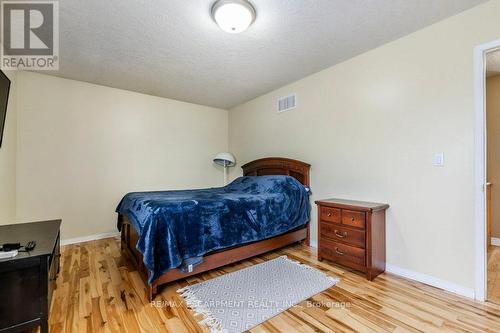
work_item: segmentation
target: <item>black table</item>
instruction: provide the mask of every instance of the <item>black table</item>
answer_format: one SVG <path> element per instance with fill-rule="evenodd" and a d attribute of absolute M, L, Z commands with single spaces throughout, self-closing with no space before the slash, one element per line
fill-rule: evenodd
<path fill-rule="evenodd" d="M 48 221 L 16 224 L 0 226 L 0 244 L 20 242 L 22 246 L 31 240 L 35 240 L 37 245 L 30 253 L 20 252 L 16 257 L 7 259 L 0 259 L 0 332 L 20 332 L 40 325 L 42 333 L 48 332 L 48 314 L 52 293 L 59 268 L 60 247 L 59 242 L 59 232 L 61 220 Z"/>

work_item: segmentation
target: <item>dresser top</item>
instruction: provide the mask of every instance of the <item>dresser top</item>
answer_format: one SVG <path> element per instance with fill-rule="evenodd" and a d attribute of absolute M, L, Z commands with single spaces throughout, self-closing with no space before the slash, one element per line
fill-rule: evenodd
<path fill-rule="evenodd" d="M 25 223 L 20 223 L 0 226 L 0 245 L 6 243 L 20 243 L 25 246 L 28 241 L 35 240 L 36 242 L 36 247 L 30 252 L 20 252 L 15 258 L 0 259 L 0 261 L 16 260 L 31 257 L 51 255 L 55 245 L 60 228 L 61 220 L 53 220 L 48 221 Z"/>
<path fill-rule="evenodd" d="M 338 208 L 358 210 L 367 211 L 376 211 L 385 209 L 389 208 L 389 204 L 360 201 L 344 199 L 331 198 L 329 199 L 324 199 L 315 201 L 316 204 L 326 206 Z"/>

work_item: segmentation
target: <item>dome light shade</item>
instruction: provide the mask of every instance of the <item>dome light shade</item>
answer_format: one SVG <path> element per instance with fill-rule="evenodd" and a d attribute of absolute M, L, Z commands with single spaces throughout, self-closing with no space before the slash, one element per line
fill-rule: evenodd
<path fill-rule="evenodd" d="M 222 166 L 227 167 L 234 166 L 235 164 L 235 160 L 234 156 L 230 153 L 226 152 L 222 153 L 220 153 L 216 155 L 213 161 L 217 164 Z"/>
<path fill-rule="evenodd" d="M 219 26 L 223 30 L 229 33 L 240 33 L 246 30 L 253 22 L 255 20 L 256 14 L 254 7 L 246 0 L 219 0 L 214 3 L 211 11 L 213 19 Z"/>

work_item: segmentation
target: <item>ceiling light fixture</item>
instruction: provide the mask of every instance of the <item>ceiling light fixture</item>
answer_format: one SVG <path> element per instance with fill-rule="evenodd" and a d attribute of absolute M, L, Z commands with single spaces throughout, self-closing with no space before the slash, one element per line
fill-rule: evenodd
<path fill-rule="evenodd" d="M 251 3 L 246 0 L 217 0 L 212 7 L 211 13 L 214 20 L 221 29 L 229 33 L 239 33 L 244 31 L 252 24 L 256 17 L 256 12 Z"/>

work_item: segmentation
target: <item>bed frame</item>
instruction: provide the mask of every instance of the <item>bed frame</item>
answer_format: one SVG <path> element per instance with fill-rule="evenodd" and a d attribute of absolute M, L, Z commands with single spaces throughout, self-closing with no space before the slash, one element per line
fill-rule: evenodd
<path fill-rule="evenodd" d="M 142 254 L 135 248 L 138 238 L 138 234 L 130 222 L 127 216 L 118 214 L 118 222 L 121 227 L 121 245 L 122 253 L 126 255 L 134 264 L 148 287 L 148 297 L 151 302 L 158 293 L 158 287 L 164 284 L 190 276 L 204 272 L 277 249 L 296 242 L 305 241 L 306 245 L 309 245 L 309 223 L 305 226 L 274 237 L 209 253 L 203 257 L 203 262 L 196 266 L 192 272 L 183 272 L 178 269 L 173 269 L 168 271 L 150 284 L 148 282 L 148 272 L 143 262 Z M 301 161 L 285 158 L 271 157 L 256 160 L 242 166 L 244 176 L 283 175 L 288 175 L 293 177 L 300 181 L 304 186 L 309 186 L 309 175 L 310 165 Z"/>

